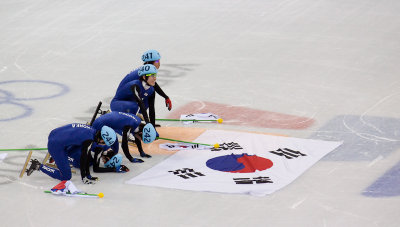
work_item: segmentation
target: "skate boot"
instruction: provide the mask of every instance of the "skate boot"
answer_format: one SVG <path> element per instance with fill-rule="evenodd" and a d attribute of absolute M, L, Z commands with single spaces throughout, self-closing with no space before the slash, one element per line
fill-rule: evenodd
<path fill-rule="evenodd" d="M 30 176 L 31 175 L 33 171 L 38 170 L 39 170 L 41 163 L 36 159 L 31 159 L 31 166 L 26 170 L 27 176 Z"/>
<path fill-rule="evenodd" d="M 110 110 L 106 110 L 106 111 L 99 110 L 100 114 L 103 115 L 104 115 L 111 112 Z"/>

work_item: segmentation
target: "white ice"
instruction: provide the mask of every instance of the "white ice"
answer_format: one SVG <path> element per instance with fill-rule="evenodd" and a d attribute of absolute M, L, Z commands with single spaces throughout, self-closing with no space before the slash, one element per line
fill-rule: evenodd
<path fill-rule="evenodd" d="M 365 120 L 368 115 L 396 119 L 400 114 L 400 0 L 322 0 L 318 1 L 308 0 L 216 0 L 153 0 L 149 1 L 123 0 L 116 1 L 96 0 L 79 1 L 21 0 L 1 0 L 0 8 L 0 119 L 7 119 L 0 122 L 0 148 L 46 147 L 48 133 L 54 128 L 68 123 L 89 121 L 99 100 L 108 105 L 120 81 L 128 72 L 141 64 L 140 56 L 146 49 L 157 49 L 162 56 L 158 82 L 171 99 L 175 109 L 193 101 L 206 101 L 312 118 L 316 121 L 309 129 L 295 130 L 220 125 L 210 126 L 214 128 L 276 133 L 302 138 L 309 138 L 335 116 L 354 115 L 374 132 L 376 143 L 399 142 L 400 132 L 388 137 L 380 127 Z M 0 226 L 328 226 L 398 226 L 400 222 L 400 196 L 371 198 L 361 195 L 362 191 L 400 161 L 399 149 L 387 156 L 381 156 L 370 161 L 320 161 L 292 184 L 269 196 L 262 197 L 186 191 L 129 185 L 123 183 L 165 159 L 166 155 L 155 155 L 141 164 L 128 164 L 132 171 L 125 174 L 97 174 L 101 181 L 92 186 L 81 184 L 78 174 L 73 176 L 73 181 L 79 189 L 91 192 L 104 192 L 104 199 L 87 199 L 59 197 L 41 193 L 59 183 L 43 174 L 36 172 L 29 177 L 17 178 L 27 151 L 7 151 L 8 155 L 0 164 Z M 159 96 L 156 101 L 157 117 L 166 117 L 169 113 Z M 20 82 L 29 80 L 57 82 L 67 87 L 39 82 Z M 33 156 L 42 160 L 45 151 L 36 151 Z M 362 135 L 349 126 L 349 134 L 359 135 L 362 142 Z M 45 99 L 64 91 L 65 95 Z M 162 126 L 177 126 L 174 122 Z"/>

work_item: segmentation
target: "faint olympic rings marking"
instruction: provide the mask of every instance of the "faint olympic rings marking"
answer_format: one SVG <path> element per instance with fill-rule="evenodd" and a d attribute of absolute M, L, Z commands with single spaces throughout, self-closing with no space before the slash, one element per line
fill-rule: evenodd
<path fill-rule="evenodd" d="M 20 103 L 14 102 L 12 101 L 15 100 L 16 100 L 13 95 L 9 92 L 2 90 L 0 90 L 0 92 L 1 94 L 2 92 L 5 96 L 3 98 L 0 93 L 0 96 L 0 104 L 9 104 L 18 106 L 23 109 L 23 113 L 20 114 L 16 116 L 8 118 L 0 119 L 0 121 L 8 121 L 15 120 L 17 119 L 26 117 L 32 114 L 33 110 L 32 108 L 26 105 Z"/>
<path fill-rule="evenodd" d="M 30 98 L 18 98 L 12 93 L 6 90 L 0 89 L 0 105 L 3 104 L 15 105 L 23 109 L 23 113 L 12 117 L 0 119 L 0 121 L 9 121 L 23 118 L 27 117 L 33 113 L 33 108 L 27 105 L 20 103 L 22 101 L 27 101 L 38 100 L 49 99 L 64 95 L 64 94 L 68 93 L 70 89 L 66 85 L 59 83 L 50 81 L 36 80 L 11 80 L 9 81 L 4 81 L 0 82 L 0 87 L 5 84 L 20 83 L 34 83 L 45 84 L 59 87 L 59 91 L 57 93 L 47 96 L 36 97 Z M 6 87 L 1 87 L 4 88 Z"/>
<path fill-rule="evenodd" d="M 33 98 L 16 98 L 13 100 L 22 101 L 38 100 L 43 99 L 49 99 L 64 95 L 65 93 L 69 92 L 69 88 L 65 85 L 60 83 L 50 81 L 38 80 L 9 80 L 11 81 L 6 81 L 0 82 L 0 85 L 4 84 L 15 83 L 38 83 L 54 85 L 60 87 L 61 89 L 58 93 L 48 96 L 39 97 Z"/>

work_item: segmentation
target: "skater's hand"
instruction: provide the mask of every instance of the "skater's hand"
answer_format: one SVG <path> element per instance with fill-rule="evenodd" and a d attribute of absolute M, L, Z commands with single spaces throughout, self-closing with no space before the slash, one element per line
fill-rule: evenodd
<path fill-rule="evenodd" d="M 170 99 L 168 97 L 166 100 L 165 98 L 165 102 L 167 109 L 168 107 L 169 112 L 172 108 L 172 103 Z"/>
<path fill-rule="evenodd" d="M 129 172 L 129 168 L 124 165 L 120 165 L 119 167 L 116 167 L 116 172 L 118 172 L 122 173 Z"/>
<path fill-rule="evenodd" d="M 95 184 L 95 182 L 99 179 L 96 177 L 91 177 L 91 179 L 87 176 L 83 178 L 82 177 L 82 182 L 85 184 Z M 93 179 L 94 178 L 96 179 Z"/>
<path fill-rule="evenodd" d="M 137 158 L 132 158 L 130 161 L 130 162 L 135 163 L 142 163 L 145 162 L 141 159 Z"/>
<path fill-rule="evenodd" d="M 86 176 L 89 177 L 87 178 L 95 181 L 98 181 L 100 179 L 97 177 L 93 177 L 90 175 Z"/>
<path fill-rule="evenodd" d="M 153 156 L 147 154 L 143 152 L 143 153 L 140 154 L 141 157 L 150 158 Z"/>

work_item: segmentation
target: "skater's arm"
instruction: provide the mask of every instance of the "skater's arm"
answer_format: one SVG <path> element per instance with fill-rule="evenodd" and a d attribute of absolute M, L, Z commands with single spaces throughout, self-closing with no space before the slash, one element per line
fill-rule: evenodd
<path fill-rule="evenodd" d="M 168 108 L 169 112 L 172 108 L 172 103 L 168 96 L 166 95 L 157 83 L 156 81 L 154 88 L 157 93 L 165 99 L 165 103 L 167 108 Z"/>
<path fill-rule="evenodd" d="M 144 119 L 146 123 L 150 123 L 145 106 L 139 94 L 140 94 L 140 89 L 138 85 L 135 84 L 131 86 L 131 89 L 133 93 L 133 97 L 136 102 L 137 102 L 139 106 Z"/>
<path fill-rule="evenodd" d="M 132 162 L 133 158 L 134 159 L 131 155 L 129 151 L 128 142 L 128 134 L 131 128 L 132 127 L 126 126 L 125 126 L 123 130 L 122 138 L 122 142 L 121 146 L 124 153 L 127 159 Z"/>
<path fill-rule="evenodd" d="M 137 147 L 141 157 L 151 158 L 151 155 L 146 154 L 143 149 L 142 146 L 141 142 L 140 133 L 135 133 L 135 143 Z"/>
<path fill-rule="evenodd" d="M 168 99 L 170 98 L 166 95 L 156 81 L 154 88 L 157 93 L 158 94 L 164 98 L 164 99 Z"/>
<path fill-rule="evenodd" d="M 86 177 L 90 176 L 89 164 L 89 160 L 90 152 L 91 152 L 89 148 L 92 142 L 91 140 L 87 140 L 83 142 L 82 147 L 80 161 L 80 170 L 82 179 Z"/>
<path fill-rule="evenodd" d="M 149 100 L 149 113 L 150 121 L 153 125 L 154 127 L 155 125 L 155 109 L 154 105 L 155 101 L 155 93 L 154 93 L 149 97 L 148 102 Z"/>

